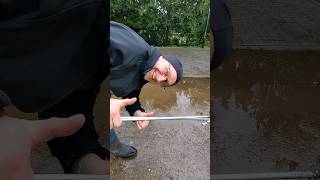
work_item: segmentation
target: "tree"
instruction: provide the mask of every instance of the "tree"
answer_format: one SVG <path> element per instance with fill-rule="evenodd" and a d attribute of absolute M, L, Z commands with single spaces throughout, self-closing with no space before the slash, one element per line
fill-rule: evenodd
<path fill-rule="evenodd" d="M 200 46 L 202 42 L 202 37 L 204 33 L 208 14 L 209 4 L 209 0 L 111 0 L 110 8 L 111 6 L 111 20 L 125 24 L 142 36 L 149 44 L 157 46 Z M 208 35 L 206 35 L 206 41 L 209 41 Z"/>

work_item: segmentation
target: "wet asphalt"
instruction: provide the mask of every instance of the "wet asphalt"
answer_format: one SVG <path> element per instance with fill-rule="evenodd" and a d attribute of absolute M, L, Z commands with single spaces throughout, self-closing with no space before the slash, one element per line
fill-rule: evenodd
<path fill-rule="evenodd" d="M 262 173 L 285 171 L 316 171 L 320 169 L 320 113 L 319 109 L 320 95 L 320 51 L 278 51 L 256 50 L 236 50 L 232 56 L 218 69 L 211 74 L 212 82 L 211 97 L 212 113 L 216 115 L 213 122 L 214 130 L 212 134 L 212 148 L 211 161 L 212 173 L 217 174 L 240 173 Z"/>

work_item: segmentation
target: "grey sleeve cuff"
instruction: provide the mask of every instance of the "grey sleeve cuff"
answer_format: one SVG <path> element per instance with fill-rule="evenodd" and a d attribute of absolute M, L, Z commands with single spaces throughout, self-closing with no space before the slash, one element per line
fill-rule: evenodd
<path fill-rule="evenodd" d="M 114 92 L 113 94 L 112 90 L 109 91 L 110 97 L 114 95 Z"/>
<path fill-rule="evenodd" d="M 0 91 L 0 112 L 3 112 L 3 109 L 4 107 L 9 105 L 10 104 L 10 100 L 8 96 L 1 90 Z"/>

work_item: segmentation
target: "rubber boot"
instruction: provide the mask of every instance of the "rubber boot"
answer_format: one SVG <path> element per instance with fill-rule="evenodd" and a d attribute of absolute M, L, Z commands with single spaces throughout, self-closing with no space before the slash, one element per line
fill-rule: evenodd
<path fill-rule="evenodd" d="M 122 143 L 121 143 L 116 134 L 113 128 L 112 130 L 111 128 L 110 133 L 110 145 L 108 148 L 109 152 L 115 156 L 117 157 L 126 158 L 131 158 L 136 156 L 137 154 L 137 149 L 129 145 Z"/>

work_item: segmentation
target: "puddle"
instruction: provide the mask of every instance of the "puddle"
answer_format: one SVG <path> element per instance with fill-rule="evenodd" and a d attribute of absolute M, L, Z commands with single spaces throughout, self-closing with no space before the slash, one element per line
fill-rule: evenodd
<path fill-rule="evenodd" d="M 121 140 L 122 141 L 134 146 L 138 149 L 138 156 L 130 161 L 112 157 L 111 162 L 111 177 L 114 179 L 209 179 L 210 167 L 210 125 L 202 125 L 203 121 L 177 120 L 169 120 L 167 121 L 155 121 L 151 122 L 148 128 L 142 131 L 138 131 L 134 124 L 126 121 L 121 128 L 117 131 Z M 210 107 L 209 94 L 210 78 L 184 78 L 183 81 L 175 86 L 164 89 L 153 85 L 146 85 L 142 91 L 141 98 L 141 102 L 146 111 L 155 111 L 157 116 L 174 116 L 197 115 L 209 115 Z"/>
<path fill-rule="evenodd" d="M 254 173 L 261 172 L 319 170 L 320 166 L 320 110 L 319 106 L 320 98 L 320 51 L 274 51 L 252 50 L 237 50 L 229 60 L 219 69 L 211 74 L 212 81 L 211 94 L 212 112 L 216 115 L 213 123 L 214 129 L 212 136 L 213 141 L 211 155 L 211 166 L 213 174 L 232 173 Z"/>
<path fill-rule="evenodd" d="M 209 109 L 210 103 L 209 98 L 210 78 L 184 78 L 181 83 L 171 87 L 164 88 L 160 88 L 154 85 L 147 85 L 143 88 L 141 96 L 141 103 L 144 104 L 145 109 L 155 110 L 155 111 L 168 116 L 174 116 L 197 115 L 209 115 Z"/>

